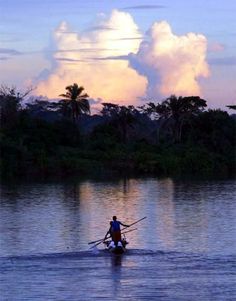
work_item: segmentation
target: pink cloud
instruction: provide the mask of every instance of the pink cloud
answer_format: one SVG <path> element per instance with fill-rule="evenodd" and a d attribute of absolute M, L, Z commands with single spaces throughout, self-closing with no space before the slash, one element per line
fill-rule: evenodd
<path fill-rule="evenodd" d="M 37 90 L 39 94 L 54 98 L 63 92 L 65 86 L 75 82 L 83 86 L 89 95 L 94 99 L 101 98 L 105 101 L 109 101 L 119 103 L 126 101 L 130 103 L 135 103 L 138 97 L 145 93 L 147 82 L 146 78 L 138 74 L 137 71 L 130 67 L 128 61 L 115 59 L 117 57 L 121 57 L 130 52 L 136 52 L 139 46 L 141 34 L 139 31 L 130 14 L 114 10 L 109 18 L 101 19 L 98 26 L 93 30 L 86 32 L 81 36 L 71 30 L 66 22 L 61 23 L 55 32 L 54 38 L 56 49 L 53 59 L 53 63 L 55 66 L 46 80 L 39 82 Z"/>
<path fill-rule="evenodd" d="M 189 33 L 183 36 L 178 36 L 173 33 L 170 26 L 167 22 L 164 21 L 159 23 L 154 23 L 147 35 L 146 40 L 141 43 L 139 50 L 136 55 L 130 56 L 132 66 L 138 70 L 141 74 L 146 75 L 149 80 L 148 90 L 148 94 L 152 96 L 158 95 L 165 96 L 169 96 L 170 94 L 183 95 L 201 95 L 201 89 L 197 78 L 209 76 L 209 68 L 206 61 L 207 45 L 207 41 L 205 37 L 199 34 Z"/>
<path fill-rule="evenodd" d="M 75 82 L 84 87 L 86 92 L 93 98 L 98 106 L 101 100 L 122 104 L 140 104 L 140 98 L 151 96 L 156 98 L 168 96 L 172 94 L 181 95 L 201 95 L 201 89 L 198 78 L 209 76 L 209 68 L 206 61 L 207 45 L 207 39 L 202 34 L 188 33 L 182 36 L 175 35 L 167 22 L 154 23 L 144 39 L 137 25 L 129 13 L 114 10 L 109 17 L 102 15 L 95 25 L 81 35 L 71 29 L 65 21 L 55 30 L 54 37 L 55 50 L 52 60 L 52 68 L 46 78 L 38 82 L 37 93 L 52 98 L 57 98 L 59 94 L 63 93 L 66 86 Z"/>

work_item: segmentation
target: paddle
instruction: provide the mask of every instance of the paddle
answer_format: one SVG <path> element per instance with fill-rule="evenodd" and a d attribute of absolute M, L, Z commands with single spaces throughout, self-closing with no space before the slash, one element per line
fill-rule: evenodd
<path fill-rule="evenodd" d="M 110 238 L 111 238 L 111 236 L 105 239 L 106 240 L 103 239 L 100 241 L 96 243 L 96 244 L 89 248 L 90 249 L 94 248 L 95 247 L 103 242 L 104 242 Z M 135 228 L 130 230 L 129 230 L 122 233 L 120 234 L 125 234 L 129 232 L 131 232 L 137 230 L 137 228 Z"/>
<path fill-rule="evenodd" d="M 89 242 L 88 244 L 92 244 L 105 240 L 103 239 L 105 238 L 101 239 Z"/>
<path fill-rule="evenodd" d="M 147 218 L 146 216 L 136 221 L 129 225 L 129 227 L 132 226 L 137 223 Z M 88 244 L 94 244 L 95 243 L 102 242 L 104 239 L 105 238 L 94 241 L 89 242 Z M 121 231 L 122 231 L 128 227 L 124 227 L 126 228 L 121 229 Z M 107 237 L 109 238 L 112 236 Z"/>

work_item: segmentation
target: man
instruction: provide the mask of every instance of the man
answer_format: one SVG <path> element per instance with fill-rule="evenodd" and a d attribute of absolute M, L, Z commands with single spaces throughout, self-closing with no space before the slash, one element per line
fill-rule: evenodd
<path fill-rule="evenodd" d="M 128 227 L 130 226 L 122 223 L 123 222 L 118 221 L 116 216 L 113 216 L 113 220 L 110 224 L 111 226 L 109 230 L 111 229 L 112 233 L 112 239 L 117 246 L 117 244 L 120 240 L 121 242 L 121 234 L 120 225 L 125 226 L 123 227 Z"/>

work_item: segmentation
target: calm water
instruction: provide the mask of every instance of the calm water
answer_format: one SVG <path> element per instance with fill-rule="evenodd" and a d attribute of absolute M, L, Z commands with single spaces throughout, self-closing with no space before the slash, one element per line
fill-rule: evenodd
<path fill-rule="evenodd" d="M 236 300 L 236 182 L 232 180 L 222 181 L 175 181 L 171 179 L 120 179 L 122 180 L 99 181 L 89 180 L 75 183 L 25 184 L 11 186 L 1 185 L 0 217 L 0 300 L 63 300 L 169 300 L 173 301 L 216 300 Z M 104 251 L 102 244 L 93 249 L 89 249 L 89 242 L 103 237 L 108 229 L 109 221 L 115 213 L 123 223 L 130 223 L 147 215 L 145 220 L 134 226 L 139 229 L 126 235 L 129 242 L 127 253 L 122 256 L 115 256 Z"/>

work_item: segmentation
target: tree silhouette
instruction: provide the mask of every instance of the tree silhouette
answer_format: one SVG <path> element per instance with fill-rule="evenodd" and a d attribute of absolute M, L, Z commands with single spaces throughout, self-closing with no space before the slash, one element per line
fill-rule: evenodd
<path fill-rule="evenodd" d="M 159 120 L 159 132 L 163 130 L 167 133 L 173 138 L 174 142 L 180 142 L 182 138 L 182 130 L 184 125 L 189 122 L 193 116 L 197 116 L 199 113 L 203 111 L 206 106 L 206 101 L 198 96 L 181 97 L 176 97 L 175 95 L 171 95 L 170 97 L 165 100 L 160 104 L 155 105 L 155 104 L 151 102 L 147 104 L 147 107 L 141 107 L 141 110 L 146 113 L 153 116 Z"/>
<path fill-rule="evenodd" d="M 112 122 L 117 128 L 120 131 L 122 140 L 125 144 L 127 141 L 128 129 L 132 127 L 133 124 L 136 120 L 136 115 L 138 114 L 138 110 L 133 106 L 129 105 L 130 106 L 120 106 L 116 104 L 108 103 L 102 103 L 103 107 L 101 111 L 102 115 L 110 118 Z"/>
<path fill-rule="evenodd" d="M 65 89 L 67 90 L 66 94 L 64 94 L 58 95 L 64 97 L 61 101 L 62 106 L 62 110 L 65 115 L 69 115 L 73 118 L 74 123 L 82 113 L 89 114 L 90 114 L 90 107 L 88 99 L 89 95 L 85 93 L 83 94 L 84 89 L 81 85 L 80 88 L 77 83 L 73 83 L 75 84 L 66 87 Z"/>
<path fill-rule="evenodd" d="M 0 90 L 0 122 L 2 126 L 5 125 L 9 125 L 9 126 L 15 123 L 17 116 L 19 112 L 22 108 L 21 104 L 23 100 L 33 89 L 34 88 L 29 88 L 23 93 L 17 91 L 16 87 L 9 87 L 5 85 L 1 85 Z"/>
<path fill-rule="evenodd" d="M 236 105 L 227 105 L 227 107 L 231 109 L 236 110 Z"/>

